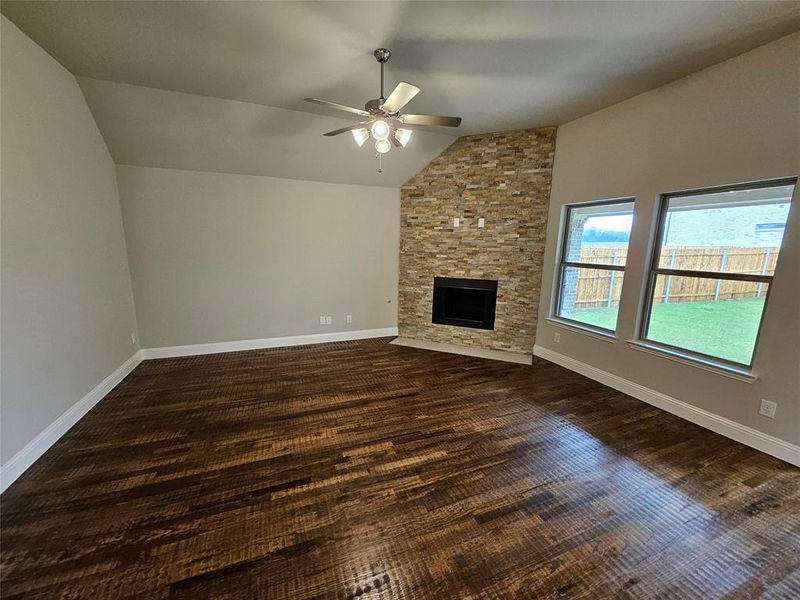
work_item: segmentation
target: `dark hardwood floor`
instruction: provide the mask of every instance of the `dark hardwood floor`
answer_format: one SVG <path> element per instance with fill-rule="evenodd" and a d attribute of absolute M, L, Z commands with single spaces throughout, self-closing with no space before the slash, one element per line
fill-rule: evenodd
<path fill-rule="evenodd" d="M 0 589 L 4 598 L 345 598 L 382 599 L 451 598 L 800 598 L 800 469 L 693 425 L 543 360 L 524 366 L 394 346 L 383 340 L 364 341 L 144 362 L 2 496 Z"/>

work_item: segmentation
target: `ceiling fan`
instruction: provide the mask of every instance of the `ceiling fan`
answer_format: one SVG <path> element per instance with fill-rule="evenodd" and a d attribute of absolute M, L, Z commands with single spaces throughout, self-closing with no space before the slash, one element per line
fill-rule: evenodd
<path fill-rule="evenodd" d="M 373 53 L 380 66 L 380 97 L 367 101 L 364 110 L 316 98 L 305 98 L 305 101 L 314 103 L 358 115 L 365 119 L 355 124 L 325 133 L 324 136 L 335 136 L 349 131 L 360 148 L 372 136 L 376 141 L 374 146 L 378 156 L 389 152 L 391 146 L 404 147 L 408 144 L 413 130 L 419 126 L 434 126 L 457 127 L 461 124 L 461 117 L 454 117 L 412 114 L 400 114 L 401 109 L 420 92 L 420 88 L 405 82 L 400 82 L 390 94 L 387 99 L 384 95 L 384 66 L 391 56 L 391 52 L 385 48 L 378 48 Z"/>

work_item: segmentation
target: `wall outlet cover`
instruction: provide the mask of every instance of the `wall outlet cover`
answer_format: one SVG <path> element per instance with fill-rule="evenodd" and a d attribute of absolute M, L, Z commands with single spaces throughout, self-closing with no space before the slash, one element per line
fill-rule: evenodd
<path fill-rule="evenodd" d="M 554 342 L 559 343 L 560 343 L 560 333 L 556 332 L 555 334 L 554 332 Z"/>
<path fill-rule="evenodd" d="M 478 221 L 478 228 L 484 228 L 485 222 L 484 218 L 479 218 Z"/>
<path fill-rule="evenodd" d="M 773 401 L 762 399 L 761 402 L 759 413 L 763 416 L 774 419 L 775 417 L 777 407 L 777 403 Z"/>
<path fill-rule="evenodd" d="M 459 227 L 460 225 L 460 218 L 458 217 L 454 217 L 453 222 L 453 226 L 455 227 Z"/>
<path fill-rule="evenodd" d="M 325 324 L 328 325 L 332 324 L 332 317 L 330 316 L 326 316 L 325 319 Z"/>

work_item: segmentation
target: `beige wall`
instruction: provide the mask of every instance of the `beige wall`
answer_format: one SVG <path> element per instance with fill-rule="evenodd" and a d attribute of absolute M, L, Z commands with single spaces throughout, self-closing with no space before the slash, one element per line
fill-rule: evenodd
<path fill-rule="evenodd" d="M 0 348 L 2 355 L 0 458 L 3 464 L 138 350 L 129 337 L 136 327 L 128 267 L 113 163 L 74 77 L 2 16 L 2 140 L 1 145 L 2 177 L 1 288 L 2 334 Z"/>
<path fill-rule="evenodd" d="M 271 337 L 393 327 L 397 326 L 396 311 L 399 229 L 399 189 L 153 168 L 118 166 L 118 178 L 142 347 L 159 347 L 267 338 Z M 333 316 L 333 325 L 319 325 L 320 314 Z M 346 324 L 345 315 L 353 314 L 353 324 Z"/>
<path fill-rule="evenodd" d="M 800 171 L 800 34 L 794 34 L 678 81 L 559 127 L 554 169 L 537 344 L 792 443 L 800 443 L 800 216 L 796 192 L 754 362 L 759 381 L 749 384 L 631 349 L 625 341 L 632 338 L 642 297 L 656 200 L 660 193 L 698 187 L 798 175 Z M 560 217 L 563 203 L 627 196 L 636 197 L 636 211 L 619 314 L 618 341 L 613 344 L 548 324 Z M 760 397 L 779 402 L 775 421 L 757 415 Z M 554 343 L 555 332 L 561 333 L 561 343 Z"/>

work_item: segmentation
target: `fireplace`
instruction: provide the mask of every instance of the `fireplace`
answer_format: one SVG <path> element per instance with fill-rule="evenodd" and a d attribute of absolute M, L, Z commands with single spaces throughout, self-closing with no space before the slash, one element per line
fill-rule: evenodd
<path fill-rule="evenodd" d="M 497 288 L 497 280 L 482 280 L 455 278 L 434 277 L 434 284 L 432 318 L 432 323 L 491 330 L 494 328 Z"/>

